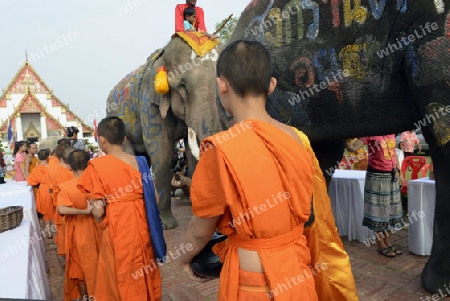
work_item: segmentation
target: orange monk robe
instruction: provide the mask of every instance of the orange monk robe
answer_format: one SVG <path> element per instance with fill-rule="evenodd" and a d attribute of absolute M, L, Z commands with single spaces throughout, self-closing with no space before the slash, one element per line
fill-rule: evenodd
<path fill-rule="evenodd" d="M 49 156 L 48 160 L 48 164 L 50 165 L 54 165 L 59 164 L 58 158 L 56 156 L 52 155 L 50 156 Z"/>
<path fill-rule="evenodd" d="M 29 167 L 28 172 L 30 175 L 31 173 L 36 166 L 38 166 L 38 160 L 36 156 L 34 154 L 31 158 Z"/>
<path fill-rule="evenodd" d="M 36 156 L 34 154 L 31 158 L 30 163 L 28 170 L 28 175 L 30 175 L 35 167 L 38 165 L 38 160 Z M 34 188 L 33 187 L 33 191 L 34 195 L 36 201 L 37 199 L 37 195 L 38 189 Z"/>
<path fill-rule="evenodd" d="M 86 283 L 88 293 L 89 297 L 94 295 L 94 289 L 100 241 L 94 216 L 90 215 L 65 215 L 65 234 L 66 232 L 65 245 L 66 262 L 65 273 L 65 294 L 64 301 L 70 301 L 80 297 L 78 287 L 78 283 Z M 65 206 L 80 209 L 87 209 L 87 201 L 85 196 L 77 187 L 78 179 L 74 178 L 61 184 L 59 193 L 57 199 L 57 206 Z M 76 292 L 75 296 L 72 292 Z"/>
<path fill-rule="evenodd" d="M 305 233 L 311 253 L 312 262 L 327 262 L 327 269 L 322 272 L 315 275 L 316 291 L 320 300 L 347 301 L 357 301 L 358 297 L 351 269 L 349 257 L 345 251 L 337 229 L 332 211 L 331 204 L 327 191 L 326 182 L 318 161 L 311 147 L 309 140 L 306 135 L 294 128 L 297 133 L 308 153 L 311 155 L 315 172 L 313 196 L 314 222 L 311 226 L 305 229 Z"/>
<path fill-rule="evenodd" d="M 155 261 L 148 228 L 143 197 L 143 189 L 140 183 L 141 175 L 139 171 L 112 155 L 106 155 L 90 161 L 87 168 L 79 179 L 78 188 L 85 192 L 87 197 L 94 199 L 106 199 L 105 215 L 100 225 L 103 229 L 101 236 L 101 244 L 99 253 L 96 283 L 94 295 L 97 301 L 113 301 L 117 300 L 138 301 L 161 300 L 161 280 L 159 268 Z"/>
<path fill-rule="evenodd" d="M 64 242 L 65 238 L 64 219 L 56 210 L 57 200 L 57 196 L 59 192 L 59 185 L 69 180 L 74 178 L 73 174 L 66 168 L 58 164 L 53 164 L 48 166 L 49 175 L 52 182 L 52 186 L 53 194 L 52 198 L 53 200 L 53 205 L 55 209 L 54 214 L 54 223 L 57 227 L 57 232 L 55 238 L 57 245 L 57 249 L 58 255 L 65 255 L 65 247 Z"/>
<path fill-rule="evenodd" d="M 227 131 L 215 135 L 204 140 L 201 147 L 202 154 L 193 177 L 191 189 L 192 208 L 195 215 L 202 218 L 221 216 L 218 225 L 220 232 L 228 236 L 227 240 L 214 246 L 214 250 L 224 263 L 220 279 L 219 301 L 240 300 L 270 300 L 269 295 L 276 300 L 295 300 L 314 301 L 318 300 L 313 273 L 310 269 L 311 260 L 306 238 L 303 234 L 303 227 L 310 215 L 313 187 L 314 172 L 311 157 L 297 140 L 272 125 L 259 121 L 252 120 L 237 124 Z M 240 270 L 238 248 L 258 251 L 264 273 L 254 273 Z"/>
<path fill-rule="evenodd" d="M 43 219 L 46 221 L 53 220 L 54 216 L 54 209 L 52 200 L 52 196 L 49 191 L 52 182 L 51 182 L 48 171 L 47 166 L 41 165 L 37 165 L 29 175 L 27 179 L 27 183 L 31 186 L 39 185 L 36 196 L 36 209 L 39 213 L 43 214 Z"/>

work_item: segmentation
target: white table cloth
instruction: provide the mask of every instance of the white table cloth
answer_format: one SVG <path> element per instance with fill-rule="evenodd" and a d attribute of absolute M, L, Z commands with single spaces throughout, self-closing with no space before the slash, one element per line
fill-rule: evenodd
<path fill-rule="evenodd" d="M 433 241 L 433 228 L 435 205 L 435 180 L 430 180 L 429 177 L 408 181 L 408 217 L 410 225 L 409 226 L 409 251 L 418 255 L 430 255 Z M 421 210 L 424 213 L 420 213 Z"/>
<path fill-rule="evenodd" d="M 332 208 L 336 223 L 340 236 L 344 236 L 347 235 L 349 241 L 356 239 L 361 242 L 363 242 L 370 238 L 374 237 L 374 232 L 366 227 L 362 225 L 364 210 L 364 187 L 366 171 L 352 170 L 336 170 L 334 173 L 330 182 L 328 192 L 330 197 Z"/>
<path fill-rule="evenodd" d="M 27 259 L 23 252 L 18 252 L 23 255 L 13 255 L 20 257 L 15 257 L 29 265 L 27 268 L 28 285 L 27 294 L 32 293 L 28 298 L 39 299 L 50 299 L 50 291 L 49 284 L 46 272 L 46 263 L 45 248 L 35 207 L 34 195 L 31 187 L 24 182 L 7 181 L 9 182 L 0 185 L 0 208 L 11 206 L 23 206 L 23 220 L 21 225 L 14 229 L 0 233 L 0 258 L 2 251 L 9 250 L 18 244 L 13 240 L 1 240 L 6 236 L 14 235 L 14 230 L 22 229 L 15 239 L 20 242 L 18 237 L 22 236 L 27 231 L 21 228 L 24 225 L 29 225 L 23 227 L 28 227 L 28 241 L 35 241 L 27 245 L 28 255 Z M 11 279 L 6 278 L 0 281 L 0 298 L 5 297 L 4 294 L 3 286 L 16 287 L 15 282 Z M 23 292 L 16 289 L 16 299 Z M 2 263 L 0 260 L 0 273 L 2 268 Z M 22 275 L 25 271 L 16 271 Z"/>

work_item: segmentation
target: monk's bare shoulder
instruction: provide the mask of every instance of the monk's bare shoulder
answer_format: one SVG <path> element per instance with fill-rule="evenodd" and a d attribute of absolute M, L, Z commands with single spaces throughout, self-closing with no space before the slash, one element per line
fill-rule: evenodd
<path fill-rule="evenodd" d="M 289 135 L 293 138 L 300 144 L 302 145 L 302 142 L 295 131 L 289 126 L 276 120 L 274 120 L 273 124 L 278 127 Z"/>

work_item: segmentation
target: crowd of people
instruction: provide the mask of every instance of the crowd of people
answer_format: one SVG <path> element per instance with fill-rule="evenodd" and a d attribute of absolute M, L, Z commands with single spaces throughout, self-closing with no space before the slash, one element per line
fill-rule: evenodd
<path fill-rule="evenodd" d="M 135 281 L 131 274 L 126 277 L 127 271 L 131 268 L 139 269 L 150 264 L 156 259 L 151 247 L 151 242 L 144 201 L 144 190 L 153 191 L 155 196 L 155 207 L 159 200 L 150 171 L 146 177 L 138 166 L 138 158 L 148 164 L 147 159 L 126 154 L 122 149 L 122 143 L 125 138 L 125 125 L 119 117 L 109 117 L 102 120 L 98 125 L 99 146 L 103 154 L 93 158 L 88 150 L 84 150 L 84 145 L 76 142 L 76 133 L 66 130 L 67 137 L 61 139 L 53 150 L 45 148 L 38 150 L 36 143 L 16 142 L 14 149 L 14 178 L 16 182 L 26 182 L 33 187 L 38 215 L 45 225 L 44 233 L 47 239 L 54 239 L 61 264 L 65 266 L 64 300 L 93 300 L 93 295 L 98 300 L 159 300 L 161 295 L 161 282 L 158 268 L 144 276 L 141 281 Z M 1 156 L 1 167 L 6 167 Z"/>

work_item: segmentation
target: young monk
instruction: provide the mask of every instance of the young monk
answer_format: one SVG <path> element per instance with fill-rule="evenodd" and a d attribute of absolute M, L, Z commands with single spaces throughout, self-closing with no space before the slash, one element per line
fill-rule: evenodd
<path fill-rule="evenodd" d="M 53 238 L 52 234 L 50 230 L 50 223 L 54 218 L 54 210 L 52 198 L 52 194 L 50 192 L 51 182 L 48 170 L 48 158 L 50 153 L 49 149 L 43 149 L 38 152 L 38 156 L 39 164 L 35 167 L 33 169 L 27 179 L 28 184 L 34 188 L 37 188 L 36 201 L 36 210 L 43 215 L 43 219 L 46 225 L 45 232 L 48 238 Z"/>
<path fill-rule="evenodd" d="M 328 248 L 331 255 L 326 260 L 313 254 L 308 247 L 304 231 L 305 224 L 310 218 L 316 174 L 315 170 L 316 162 L 308 149 L 306 136 L 286 125 L 270 117 L 265 108 L 267 96 L 275 90 L 276 80 L 272 77 L 270 54 L 260 42 L 240 40 L 232 43 L 223 50 L 217 64 L 217 84 L 222 105 L 233 118 L 235 125 L 228 130 L 205 139 L 201 145 L 201 156 L 193 176 L 191 190 L 192 209 L 194 214 L 186 232 L 184 243 L 193 245 L 192 252 L 183 253 L 179 262 L 190 279 L 204 281 L 192 271 L 190 262 L 210 240 L 217 227 L 222 234 L 229 235 L 226 240 L 214 246 L 213 250 L 224 263 L 220 277 L 219 300 L 305 300 L 357 300 L 353 279 L 346 253 L 341 256 L 341 250 L 333 251 L 337 243 Z M 330 276 L 330 283 L 335 284 L 333 277 L 339 277 L 336 287 L 320 286 L 316 293 L 314 274 L 323 274 L 330 267 L 337 276 Z M 343 270 L 334 270 L 329 260 L 336 258 L 346 263 Z M 344 279 L 345 284 L 341 285 L 340 279 Z M 326 297 L 321 290 L 326 290 Z"/>
<path fill-rule="evenodd" d="M 67 153 L 67 161 L 74 178 L 59 185 L 60 191 L 58 195 L 57 203 L 58 213 L 65 217 L 65 228 L 66 236 L 65 243 L 66 265 L 65 276 L 64 301 L 70 301 L 79 297 L 85 300 L 89 300 L 89 296 L 93 296 L 97 264 L 98 251 L 100 242 L 96 223 L 92 215 L 92 206 L 87 201 L 85 196 L 77 187 L 78 179 L 86 168 L 90 158 L 89 153 L 82 150 L 67 151 L 66 148 L 65 155 L 65 159 Z"/>
<path fill-rule="evenodd" d="M 92 214 L 101 221 L 100 225 L 102 229 L 96 281 L 94 295 L 97 301 L 123 300 L 136 301 L 152 301 L 161 299 L 161 279 L 158 265 L 154 263 L 154 254 L 147 222 L 144 200 L 141 174 L 135 157 L 126 153 L 122 149 L 122 144 L 125 138 L 125 125 L 120 118 L 113 116 L 103 119 L 98 125 L 98 142 L 101 149 L 106 155 L 90 161 L 87 168 L 79 179 L 78 188 L 84 191 L 93 204 Z M 132 274 L 139 271 L 146 267 L 142 277 L 134 278 Z"/>
<path fill-rule="evenodd" d="M 57 227 L 57 231 L 56 235 L 55 240 L 57 244 L 57 249 L 58 255 L 61 255 L 60 259 L 64 262 L 63 256 L 65 255 L 65 247 L 64 243 L 65 239 L 64 218 L 56 211 L 57 201 L 57 196 L 59 192 L 59 185 L 73 178 L 73 175 L 67 167 L 63 157 L 65 149 L 69 147 L 63 144 L 59 144 L 55 149 L 54 153 L 58 160 L 58 164 L 49 164 L 48 169 L 50 177 L 52 184 L 52 196 L 53 204 L 55 211 L 54 223 Z"/>

